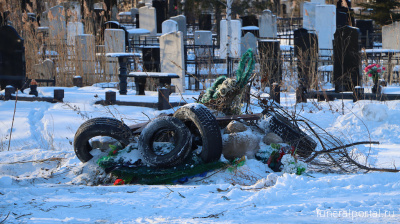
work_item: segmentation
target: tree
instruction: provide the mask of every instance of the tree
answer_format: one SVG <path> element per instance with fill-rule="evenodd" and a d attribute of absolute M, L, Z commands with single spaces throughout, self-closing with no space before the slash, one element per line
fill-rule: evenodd
<path fill-rule="evenodd" d="M 358 4 L 362 7 L 366 9 L 365 10 L 370 12 L 371 13 L 362 17 L 366 18 L 371 19 L 375 21 L 377 24 L 382 25 L 387 25 L 392 23 L 392 22 L 400 20 L 400 13 L 398 13 L 394 12 L 395 9 L 400 7 L 400 2 L 397 0 L 375 0 L 370 3 L 366 3 Z"/>

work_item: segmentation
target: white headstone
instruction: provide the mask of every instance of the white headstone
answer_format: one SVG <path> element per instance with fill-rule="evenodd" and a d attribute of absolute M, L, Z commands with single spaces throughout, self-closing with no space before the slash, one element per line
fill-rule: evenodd
<path fill-rule="evenodd" d="M 56 42 L 56 40 L 61 41 L 65 41 L 67 36 L 66 27 L 65 15 L 64 8 L 63 6 L 56 6 L 49 9 L 48 17 L 49 19 L 49 37 L 52 43 Z"/>
<path fill-rule="evenodd" d="M 244 53 L 250 48 L 252 49 L 254 54 L 256 55 L 257 53 L 257 38 L 251 33 L 249 32 L 248 31 L 242 39 L 241 50 L 242 53 Z"/>
<path fill-rule="evenodd" d="M 316 3 L 320 5 L 322 5 L 326 4 L 326 1 L 324 0 L 311 0 L 311 3 Z"/>
<path fill-rule="evenodd" d="M 71 46 L 75 44 L 75 36 L 79 35 L 84 34 L 84 27 L 82 22 L 68 22 L 67 27 L 67 43 L 70 47 Z"/>
<path fill-rule="evenodd" d="M 144 0 L 145 5 L 148 6 L 152 6 L 152 0 Z"/>
<path fill-rule="evenodd" d="M 156 9 L 153 7 L 148 6 L 144 6 L 144 7 L 139 8 L 139 27 L 145 29 L 149 30 L 151 36 L 155 36 L 157 33 L 156 13 Z"/>
<path fill-rule="evenodd" d="M 125 52 L 125 32 L 121 29 L 105 29 L 104 35 L 105 53 L 118 53 Z M 109 58 L 108 61 L 113 61 L 110 63 L 106 63 L 106 73 L 109 74 L 118 74 L 118 67 L 117 63 L 118 59 L 116 58 Z"/>
<path fill-rule="evenodd" d="M 277 36 L 277 19 L 275 15 L 274 16 L 270 10 L 264 10 L 260 16 L 259 19 L 259 33 L 260 37 L 269 38 L 276 38 Z"/>
<path fill-rule="evenodd" d="M 315 21 L 316 19 L 315 14 L 316 6 L 320 4 L 308 2 L 304 2 L 303 7 L 303 28 L 307 29 L 308 30 L 315 30 Z"/>
<path fill-rule="evenodd" d="M 159 38 L 160 44 L 160 52 L 161 72 L 174 73 L 181 77 L 178 79 L 172 79 L 172 84 L 175 85 L 176 92 L 181 92 L 181 93 L 185 92 L 185 74 L 184 67 L 185 69 L 184 52 L 184 41 L 182 32 L 178 31 L 178 32 L 164 34 Z"/>
<path fill-rule="evenodd" d="M 77 73 L 83 74 L 88 76 L 84 79 L 91 83 L 93 83 L 94 79 L 93 75 L 95 74 L 95 38 L 93 35 L 89 34 L 80 34 L 82 35 L 77 35 L 75 38 L 75 45 L 76 59 L 77 57 L 76 64 L 77 62 L 76 67 Z"/>
<path fill-rule="evenodd" d="M 320 49 L 333 49 L 333 44 L 334 34 L 336 31 L 336 7 L 333 5 L 317 5 L 315 11 L 315 28 L 318 38 L 318 45 Z M 319 50 L 319 55 L 331 55 L 333 51 L 329 50 Z"/>
<path fill-rule="evenodd" d="M 383 26 L 382 29 L 382 48 L 385 49 L 396 49 L 400 50 L 400 22 L 397 21 L 389 25 Z"/>
<path fill-rule="evenodd" d="M 187 30 L 186 25 L 187 27 L 186 21 L 186 17 L 183 15 L 177 15 L 179 16 L 170 17 L 170 20 L 173 20 L 177 22 L 178 24 L 178 30 L 182 32 L 184 36 L 184 39 L 187 39 Z"/>
<path fill-rule="evenodd" d="M 212 31 L 198 30 L 197 29 L 194 33 L 194 39 L 195 45 L 212 46 Z M 195 49 L 196 55 L 196 57 L 210 57 L 212 54 L 212 48 L 197 48 Z"/>
<path fill-rule="evenodd" d="M 174 32 L 178 31 L 178 23 L 176 21 L 172 20 L 168 19 L 170 20 L 165 20 L 162 24 L 162 34 L 165 34 L 170 32 Z"/>
<path fill-rule="evenodd" d="M 239 20 L 231 20 L 231 32 L 232 30 L 230 41 L 230 57 L 236 58 L 240 58 L 241 56 L 241 21 Z M 226 20 L 221 20 L 220 25 L 220 58 L 224 59 L 226 58 L 227 31 L 227 24 Z"/>

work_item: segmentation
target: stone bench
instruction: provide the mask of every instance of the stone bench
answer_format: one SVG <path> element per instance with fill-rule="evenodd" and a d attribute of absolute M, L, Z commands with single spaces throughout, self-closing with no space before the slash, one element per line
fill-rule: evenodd
<path fill-rule="evenodd" d="M 136 95 L 145 95 L 144 88 L 145 90 L 146 79 L 149 78 L 154 78 L 159 80 L 159 87 L 169 87 L 171 84 L 171 79 L 176 78 L 180 78 L 177 74 L 173 73 L 152 72 L 130 72 L 128 76 L 129 77 L 135 77 Z"/>

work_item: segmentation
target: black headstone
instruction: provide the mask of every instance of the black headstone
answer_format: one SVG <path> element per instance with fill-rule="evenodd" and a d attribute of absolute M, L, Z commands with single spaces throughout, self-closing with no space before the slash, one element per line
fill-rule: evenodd
<path fill-rule="evenodd" d="M 358 28 L 346 26 L 339 29 L 337 29 L 334 35 L 333 53 L 334 69 L 333 67 L 335 91 L 338 92 L 349 91 L 353 91 L 354 87 L 361 85 L 361 78 L 360 71 L 361 61 L 359 49 L 359 32 Z"/>
<path fill-rule="evenodd" d="M 373 38 L 371 37 L 374 32 L 373 25 L 373 20 L 356 20 L 356 27 L 359 28 L 361 35 L 361 47 L 366 48 L 372 48 L 373 46 Z"/>
<path fill-rule="evenodd" d="M 282 64 L 280 58 L 280 44 L 279 40 L 260 40 L 258 43 L 258 49 L 260 60 L 260 72 L 262 79 L 262 87 L 268 86 L 272 87 L 272 83 L 276 83 L 280 84 L 282 79 Z"/>
<path fill-rule="evenodd" d="M 159 72 L 161 71 L 160 66 L 160 48 L 158 47 L 145 47 L 142 49 L 143 61 L 143 67 L 145 71 L 150 72 Z"/>
<path fill-rule="evenodd" d="M 344 26 L 355 26 L 354 14 L 354 10 L 351 7 L 351 1 L 349 0 L 338 0 L 337 4 L 336 13 L 336 27 L 339 28 L 343 27 Z"/>
<path fill-rule="evenodd" d="M 7 85 L 11 85 L 16 88 L 21 89 L 25 81 L 26 75 L 25 50 L 24 45 L 24 41 L 19 35 L 17 31 L 11 26 L 6 25 L 0 27 L 0 79 L 1 89 L 4 89 Z"/>
<path fill-rule="evenodd" d="M 309 33 L 307 29 L 302 28 L 294 31 L 294 54 L 297 59 L 298 76 L 302 83 L 301 83 L 305 88 L 309 89 L 310 85 L 310 80 L 312 80 L 312 76 L 317 74 L 317 69 L 318 63 L 317 65 L 318 55 L 318 40 L 317 35 L 313 33 Z"/>
<path fill-rule="evenodd" d="M 247 15 L 249 16 L 244 16 L 240 17 L 242 20 L 242 25 L 243 27 L 248 26 L 258 26 L 258 20 L 256 16 L 254 15 Z"/>
<path fill-rule="evenodd" d="M 212 28 L 212 19 L 211 14 L 200 14 L 199 19 L 199 30 L 211 30 Z"/>
<path fill-rule="evenodd" d="M 164 0 L 153 0 L 152 5 L 156 10 L 157 33 L 162 33 L 162 22 L 164 22 L 167 18 L 167 12 L 168 2 Z"/>

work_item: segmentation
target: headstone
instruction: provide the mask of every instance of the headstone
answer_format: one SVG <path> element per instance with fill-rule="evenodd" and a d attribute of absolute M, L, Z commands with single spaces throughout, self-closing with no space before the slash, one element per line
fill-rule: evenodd
<path fill-rule="evenodd" d="M 194 41 L 196 46 L 201 45 L 206 47 L 200 47 L 196 48 L 195 51 L 196 57 L 211 57 L 212 55 L 212 51 L 213 49 L 211 48 L 212 44 L 213 46 L 212 37 L 212 33 L 211 31 L 197 30 L 194 33 Z M 207 47 L 207 46 L 210 46 L 210 47 Z"/>
<path fill-rule="evenodd" d="M 319 4 L 320 5 L 326 4 L 326 1 L 324 0 L 311 0 L 310 2 Z"/>
<path fill-rule="evenodd" d="M 135 21 L 136 17 L 136 15 L 140 14 L 139 13 L 139 10 L 136 8 L 132 8 L 130 9 L 132 20 L 133 21 Z"/>
<path fill-rule="evenodd" d="M 260 60 L 260 72 L 262 79 L 262 87 L 270 86 L 271 88 L 273 83 L 281 83 L 282 77 L 282 64 L 280 58 L 280 44 L 279 40 L 259 40 L 258 45 L 258 52 Z"/>
<path fill-rule="evenodd" d="M 259 19 L 259 33 L 260 37 L 265 38 L 276 38 L 277 36 L 277 19 L 275 15 L 274 16 L 270 10 L 264 10 L 260 16 Z"/>
<path fill-rule="evenodd" d="M 298 71 L 299 83 L 300 84 L 307 89 L 309 89 L 312 81 L 317 81 L 318 55 L 318 40 L 317 35 L 313 33 L 309 33 L 307 29 L 302 28 L 294 31 L 294 53 L 297 60 L 297 67 Z"/>
<path fill-rule="evenodd" d="M 156 46 L 146 46 L 142 48 L 143 68 L 144 71 L 151 72 L 159 72 L 161 71 L 160 64 L 160 47 Z"/>
<path fill-rule="evenodd" d="M 139 8 L 139 27 L 145 29 L 149 30 L 151 36 L 155 36 L 157 33 L 157 25 L 156 20 L 157 22 L 156 15 L 156 9 L 152 7 L 146 6 Z"/>
<path fill-rule="evenodd" d="M 234 58 L 238 58 L 241 57 L 241 51 L 240 53 L 241 47 L 241 21 L 239 20 L 231 20 L 231 32 L 232 30 L 230 41 L 230 57 Z M 227 49 L 226 50 L 227 38 L 227 21 L 225 20 L 221 20 L 220 25 L 220 58 L 225 59 L 226 59 Z"/>
<path fill-rule="evenodd" d="M 212 18 L 211 14 L 200 14 L 199 17 L 199 30 L 211 30 L 212 28 Z"/>
<path fill-rule="evenodd" d="M 303 7 L 303 28 L 307 29 L 308 30 L 315 30 L 315 19 L 316 21 L 315 14 L 316 6 L 320 4 L 317 3 L 309 2 L 304 2 Z"/>
<path fill-rule="evenodd" d="M 111 9 L 111 16 L 110 21 L 118 21 L 117 14 L 118 16 L 118 9 L 116 5 L 113 5 Z"/>
<path fill-rule="evenodd" d="M 315 12 L 315 29 L 318 36 L 318 42 L 320 50 L 318 54 L 325 56 L 330 56 L 333 48 L 333 44 L 332 43 L 336 29 L 336 9 L 334 5 L 317 5 Z M 329 49 L 331 50 L 323 50 L 325 49 Z"/>
<path fill-rule="evenodd" d="M 400 50 L 400 22 L 398 21 L 388 25 L 386 25 L 382 27 L 382 48 L 385 49 L 396 49 Z"/>
<path fill-rule="evenodd" d="M 160 50 L 161 68 L 161 72 L 175 73 L 181 77 L 178 79 L 172 79 L 172 84 L 176 86 L 175 91 L 181 93 L 185 92 L 185 74 L 184 67 L 185 69 L 184 52 L 184 41 L 182 32 L 178 31 L 179 32 L 165 34 L 160 37 Z"/>
<path fill-rule="evenodd" d="M 38 78 L 41 79 L 53 79 L 55 75 L 55 66 L 54 62 L 50 59 L 46 59 L 41 63 L 33 65 L 33 72 L 36 73 Z"/>
<path fill-rule="evenodd" d="M 90 34 L 80 34 L 82 35 L 77 35 L 75 38 L 75 50 L 77 61 L 76 68 L 77 74 L 82 74 L 86 77 L 83 79 L 87 82 L 92 83 L 94 82 L 95 66 L 95 46 L 96 48 L 95 41 L 95 36 Z"/>
<path fill-rule="evenodd" d="M 18 33 L 12 26 L 5 25 L 0 27 L 0 83 L 1 89 L 5 89 L 6 85 L 11 85 L 19 89 L 23 86 L 26 76 L 25 50 L 24 45 L 24 40 L 20 37 Z"/>
<path fill-rule="evenodd" d="M 49 10 L 47 10 L 43 12 L 40 19 L 40 26 L 43 27 L 49 27 L 49 20 L 48 16 Z"/>
<path fill-rule="evenodd" d="M 361 72 L 360 74 L 361 60 L 358 43 L 359 39 L 359 33 L 358 29 L 350 26 L 346 26 L 337 30 L 334 36 L 334 66 L 333 70 L 335 90 L 337 92 L 349 91 L 353 91 L 355 86 L 361 86 Z"/>
<path fill-rule="evenodd" d="M 170 32 L 174 32 L 178 31 L 178 23 L 176 21 L 169 19 L 170 20 L 165 20 L 162 24 L 162 34 L 165 34 Z"/>
<path fill-rule="evenodd" d="M 75 43 L 75 36 L 80 35 L 84 33 L 84 27 L 82 22 L 68 22 L 67 27 L 67 42 L 68 46 L 73 46 Z"/>
<path fill-rule="evenodd" d="M 162 22 L 167 19 L 167 12 L 168 2 L 166 1 L 153 0 L 152 5 L 155 8 L 156 12 L 156 19 L 157 29 L 157 33 L 161 33 L 162 31 Z"/>
<path fill-rule="evenodd" d="M 257 38 L 252 33 L 248 32 L 249 33 L 246 33 L 242 39 L 241 50 L 241 52 L 245 52 L 250 48 L 252 49 L 254 54 L 257 54 Z"/>
<path fill-rule="evenodd" d="M 353 14 L 354 14 L 354 10 L 351 7 L 351 1 L 349 0 L 338 0 L 337 4 L 336 15 L 336 22 L 337 28 L 339 28 L 347 25 L 350 26 L 355 26 L 355 22 Z"/>
<path fill-rule="evenodd" d="M 186 21 L 186 17 L 182 15 L 178 15 L 178 16 L 171 17 L 170 19 L 176 21 L 178 24 L 178 30 L 182 32 L 184 36 L 185 41 L 187 38 L 187 34 Z"/>
<path fill-rule="evenodd" d="M 126 45 L 125 44 L 125 33 L 123 30 L 119 29 L 105 29 L 104 35 L 105 53 L 118 53 L 125 52 Z M 116 58 L 109 58 L 106 60 L 111 61 L 106 63 L 106 68 L 105 70 L 106 74 L 118 74 L 118 59 Z"/>
<path fill-rule="evenodd" d="M 63 42 L 65 41 L 67 37 L 66 26 L 66 22 L 64 8 L 63 6 L 56 6 L 49 9 L 48 17 L 49 19 L 49 38 L 53 44 Z"/>
<path fill-rule="evenodd" d="M 373 48 L 373 40 L 372 36 L 374 33 L 373 24 L 373 20 L 356 20 L 356 27 L 359 28 L 359 29 L 361 33 L 361 47 L 366 48 Z"/>

